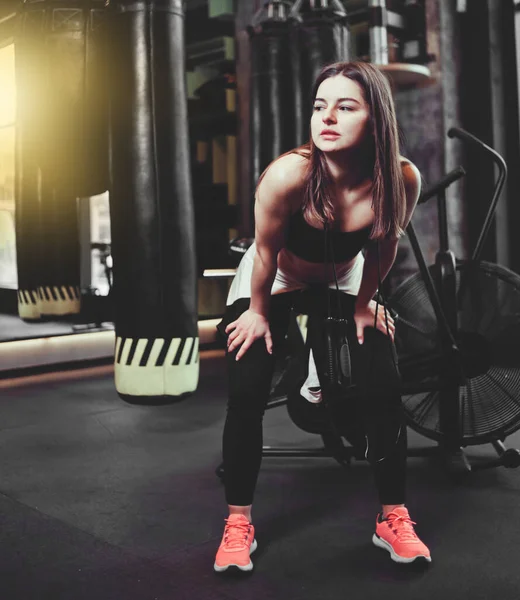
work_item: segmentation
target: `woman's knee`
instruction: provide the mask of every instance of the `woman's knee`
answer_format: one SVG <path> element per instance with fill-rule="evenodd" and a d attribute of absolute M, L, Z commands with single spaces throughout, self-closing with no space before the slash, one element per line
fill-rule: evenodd
<path fill-rule="evenodd" d="M 360 387 L 371 395 L 399 395 L 402 383 L 395 346 L 389 336 L 377 329 L 366 327 L 364 335 L 364 343 L 360 346 L 356 340 L 351 341 L 351 346 L 353 376 Z"/>
<path fill-rule="evenodd" d="M 265 410 L 265 403 L 232 402 L 231 399 L 228 403 L 227 410 L 228 419 L 237 420 L 244 424 L 247 424 L 248 428 L 256 423 L 262 423 Z"/>
<path fill-rule="evenodd" d="M 406 425 L 404 420 L 396 416 L 396 419 L 375 419 L 366 426 L 367 458 L 371 463 L 376 463 L 384 459 L 389 459 L 395 455 L 406 451 L 407 439 Z"/>
<path fill-rule="evenodd" d="M 274 366 L 274 357 L 267 352 L 264 339 L 255 341 L 239 361 L 236 361 L 236 353 L 227 354 L 228 374 L 228 393 L 229 397 L 228 408 L 245 412 L 263 413 L 264 408 L 269 396 Z"/>
<path fill-rule="evenodd" d="M 228 398 L 227 409 L 228 414 L 241 420 L 253 421 L 262 420 L 269 397 L 270 387 L 264 384 L 260 386 L 252 386 L 247 379 L 236 381 L 230 387 Z"/>

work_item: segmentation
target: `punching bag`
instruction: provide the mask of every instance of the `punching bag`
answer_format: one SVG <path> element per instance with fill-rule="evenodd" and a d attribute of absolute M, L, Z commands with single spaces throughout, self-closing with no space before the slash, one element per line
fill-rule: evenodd
<path fill-rule="evenodd" d="M 110 184 L 109 188 L 114 282 L 113 295 L 116 337 L 115 366 L 115 384 L 120 397 L 131 403 L 154 404 L 171 402 L 197 389 L 199 369 L 199 345 L 197 319 L 197 282 L 194 219 L 189 153 L 187 101 L 185 82 L 184 17 L 182 0 L 109 0 L 108 28 L 110 52 L 110 125 L 111 139 Z"/>
<path fill-rule="evenodd" d="M 40 50 L 44 57 L 44 143 L 42 158 L 43 175 L 51 187 L 62 190 L 73 198 L 92 196 L 105 192 L 108 187 L 108 121 L 105 34 L 104 30 L 106 11 L 103 0 L 44 0 L 37 3 L 26 1 L 24 13 L 44 11 L 44 25 L 40 41 Z"/>
<path fill-rule="evenodd" d="M 77 198 L 104 192 L 108 186 L 108 143 L 106 94 L 106 82 L 103 76 L 105 58 L 100 31 L 105 11 L 103 0 L 42 0 L 36 3 L 25 0 L 21 13 L 21 23 L 15 45 L 17 78 L 20 110 L 17 159 L 18 179 L 17 219 L 21 216 L 17 241 L 21 259 L 18 264 L 20 285 L 19 314 L 27 314 L 27 306 L 20 301 L 34 297 L 23 293 L 28 284 L 37 287 L 37 312 L 43 316 L 61 316 L 78 313 L 80 309 L 80 272 Z M 38 199 L 39 252 L 25 248 L 25 244 L 34 245 L 23 232 L 31 228 L 24 223 L 34 209 L 36 188 Z M 36 255 L 37 267 L 35 276 L 27 274 L 28 255 Z"/>
<path fill-rule="evenodd" d="M 43 139 L 43 75 L 44 62 L 40 44 L 44 21 L 44 11 L 22 12 L 15 47 L 16 113 L 15 148 L 15 215 L 16 247 L 18 282 L 18 312 L 21 319 L 29 321 L 39 320 L 41 316 L 38 297 L 42 247 L 42 233 L 40 219 L 41 201 L 40 170 L 39 161 Z"/>
<path fill-rule="evenodd" d="M 310 120 L 312 113 L 312 87 L 317 76 L 324 66 L 336 62 L 349 60 L 349 36 L 346 11 L 339 0 L 298 0 L 294 5 L 289 15 L 292 24 L 291 31 L 293 54 L 293 68 L 292 72 L 295 102 L 297 108 L 294 112 L 296 139 L 297 146 L 306 143 L 309 139 Z"/>
<path fill-rule="evenodd" d="M 292 82 L 292 70 L 289 31 L 290 23 L 288 19 L 290 4 L 286 2 L 275 1 L 267 2 L 265 7 L 254 16 L 252 25 L 248 27 L 251 53 L 250 124 L 251 188 L 254 194 L 259 176 L 272 160 L 295 146 L 293 89 Z"/>

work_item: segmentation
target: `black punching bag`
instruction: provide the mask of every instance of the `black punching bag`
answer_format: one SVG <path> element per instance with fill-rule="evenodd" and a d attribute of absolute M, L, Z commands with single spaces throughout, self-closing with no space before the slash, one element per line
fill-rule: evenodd
<path fill-rule="evenodd" d="M 248 29 L 251 47 L 250 130 L 250 142 L 252 190 L 256 189 L 259 176 L 272 160 L 295 146 L 293 89 L 288 14 L 290 6 L 288 2 L 274 1 L 267 2 L 265 7 L 254 16 L 252 25 Z"/>
<path fill-rule="evenodd" d="M 349 60 L 349 36 L 346 11 L 339 0 L 297 0 L 292 9 L 289 16 L 293 25 L 291 29 L 294 91 L 295 101 L 298 110 L 294 111 L 295 129 L 295 138 L 298 145 L 305 143 L 309 140 L 309 130 L 312 111 L 312 87 L 317 76 L 324 66 L 336 62 Z"/>
<path fill-rule="evenodd" d="M 111 132 L 110 205 L 114 275 L 113 293 L 116 335 L 115 382 L 120 397 L 131 403 L 154 404 L 170 402 L 197 389 L 199 369 L 199 345 L 197 319 L 197 275 L 196 270 L 194 216 L 190 171 L 187 102 L 185 83 L 184 18 L 183 0 L 110 0 L 108 20 L 110 54 L 110 128 Z"/>
<path fill-rule="evenodd" d="M 41 192 L 39 159 L 43 140 L 43 77 L 44 59 L 40 47 L 43 31 L 44 11 L 33 11 L 28 13 L 22 12 L 15 42 L 16 114 L 15 165 L 15 210 L 16 246 L 18 281 L 18 311 L 20 318 L 30 321 L 40 319 L 40 311 L 38 299 L 38 291 L 40 280 L 41 236 L 40 209 L 40 196 Z"/>
<path fill-rule="evenodd" d="M 105 35 L 103 30 L 106 12 L 103 0 L 41 0 L 37 3 L 26 1 L 24 13 L 44 11 L 44 25 L 41 38 L 41 51 L 45 59 L 43 76 L 45 80 L 43 100 L 45 117 L 44 150 L 42 157 L 43 176 L 50 186 L 68 194 L 73 198 L 92 196 L 105 192 L 108 188 L 108 120 Z"/>
<path fill-rule="evenodd" d="M 42 315 L 54 317 L 78 313 L 80 309 L 80 273 L 77 198 L 104 192 L 108 186 L 108 151 L 106 87 L 103 65 L 106 60 L 99 33 L 105 10 L 103 0 L 42 0 L 35 2 L 24 0 L 21 13 L 21 23 L 15 45 L 20 114 L 17 159 L 17 211 L 23 221 L 18 225 L 19 237 L 17 242 L 22 258 L 18 261 L 20 282 L 19 311 L 21 316 L 27 312 L 25 289 L 27 280 L 37 288 L 37 311 Z M 24 223 L 34 208 L 35 188 L 38 196 L 40 235 L 38 241 L 39 252 L 25 248 L 25 244 L 34 245 L 24 233 L 31 228 Z M 29 253 L 37 256 L 37 274 L 28 278 L 26 273 Z"/>

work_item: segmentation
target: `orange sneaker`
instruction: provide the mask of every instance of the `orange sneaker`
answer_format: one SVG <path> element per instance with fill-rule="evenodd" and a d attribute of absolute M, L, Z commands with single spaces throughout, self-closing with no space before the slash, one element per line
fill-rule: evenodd
<path fill-rule="evenodd" d="M 405 507 L 398 507 L 388 514 L 386 519 L 382 519 L 382 514 L 379 514 L 376 523 L 376 531 L 372 538 L 373 544 L 390 552 L 391 557 L 395 562 L 404 563 L 409 563 L 418 559 L 422 559 L 431 562 L 430 552 L 426 545 L 419 539 L 413 528 L 414 522 L 410 519 L 408 511 Z"/>
<path fill-rule="evenodd" d="M 252 571 L 253 565 L 250 556 L 257 548 L 257 543 L 254 537 L 255 529 L 245 516 L 238 514 L 232 514 L 226 520 L 226 525 L 220 546 L 217 552 L 214 568 L 215 572 L 222 572 L 231 567 L 244 571 Z"/>

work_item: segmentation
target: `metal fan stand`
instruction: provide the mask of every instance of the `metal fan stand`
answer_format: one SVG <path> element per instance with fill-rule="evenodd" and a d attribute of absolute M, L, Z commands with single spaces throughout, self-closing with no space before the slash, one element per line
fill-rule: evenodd
<path fill-rule="evenodd" d="M 433 197 L 437 197 L 439 222 L 439 247 L 434 265 L 428 268 L 421 250 L 412 223 L 408 226 L 407 233 L 420 270 L 420 275 L 436 318 L 438 339 L 437 352 L 408 358 L 399 362 L 403 380 L 403 396 L 427 392 L 425 398 L 432 398 L 432 391 L 438 403 L 438 428 L 435 432 L 422 426 L 420 411 L 426 411 L 426 402 L 407 418 L 411 427 L 438 441 L 438 446 L 423 449 L 422 455 L 439 455 L 449 472 L 460 475 L 471 471 L 501 466 L 515 468 L 520 465 L 520 451 L 516 449 L 507 449 L 504 444 L 506 427 L 499 428 L 495 432 L 491 423 L 487 434 L 471 441 L 472 446 L 485 441 L 492 444 L 498 456 L 471 465 L 462 447 L 468 445 L 463 433 L 463 418 L 459 393 L 460 387 L 467 383 L 467 378 L 473 377 L 472 364 L 481 363 L 480 373 L 485 372 L 486 359 L 478 356 L 479 348 L 472 348 L 472 356 L 468 359 L 468 347 L 462 343 L 464 335 L 459 326 L 461 317 L 461 299 L 465 292 L 472 293 L 471 286 L 475 273 L 481 274 L 483 268 L 480 259 L 483 246 L 491 225 L 498 199 L 506 178 L 507 168 L 504 160 L 498 153 L 467 132 L 458 128 L 448 130 L 448 137 L 456 137 L 486 153 L 497 165 L 499 174 L 494 188 L 493 197 L 472 256 L 468 262 L 457 261 L 449 247 L 446 205 L 446 188 L 466 173 L 461 167 L 452 171 L 421 197 L 420 204 Z M 418 276 L 412 276 L 400 286 L 389 300 L 389 304 L 398 314 L 396 325 L 396 341 L 399 335 L 399 328 L 414 327 L 413 323 L 400 322 L 399 309 L 399 299 L 406 290 L 417 284 Z M 485 264 L 495 286 L 502 272 L 502 278 L 513 282 L 516 291 L 520 290 L 520 277 L 502 266 Z M 520 399 L 508 394 L 508 400 L 520 406 Z M 508 434 L 520 427 L 519 422 L 509 426 Z M 486 310 L 500 310 L 500 307 L 488 306 Z M 417 373 L 427 374 L 421 380 Z M 491 390 L 489 402 L 493 402 Z M 457 273 L 459 277 L 457 290 Z"/>

